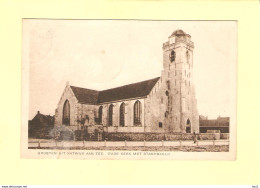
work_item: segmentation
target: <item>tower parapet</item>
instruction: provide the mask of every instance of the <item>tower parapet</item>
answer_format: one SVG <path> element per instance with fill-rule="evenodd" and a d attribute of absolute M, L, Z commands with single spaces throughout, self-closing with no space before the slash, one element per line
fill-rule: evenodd
<path fill-rule="evenodd" d="M 179 43 L 184 43 L 188 46 L 192 48 L 194 48 L 194 44 L 191 40 L 191 36 L 190 35 L 185 33 L 185 32 L 181 30 L 177 30 L 175 31 L 171 34 L 172 35 L 168 37 L 169 40 L 167 42 L 163 43 L 163 49 L 167 49 L 167 48 L 169 49 L 175 45 L 177 45 Z"/>

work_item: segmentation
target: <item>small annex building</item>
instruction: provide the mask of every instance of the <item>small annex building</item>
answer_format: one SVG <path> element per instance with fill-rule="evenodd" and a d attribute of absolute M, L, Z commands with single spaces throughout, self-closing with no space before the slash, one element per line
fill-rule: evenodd
<path fill-rule="evenodd" d="M 149 132 L 172 133 L 188 133 L 199 132 L 199 118 L 197 110 L 197 103 L 195 95 L 195 87 L 193 81 L 193 53 L 194 45 L 190 35 L 181 30 L 177 30 L 170 35 L 168 40 L 163 45 L 163 69 L 160 77 L 153 78 L 145 81 L 130 84 L 110 89 L 100 91 L 73 86 L 67 83 L 56 110 L 55 111 L 55 126 L 66 125 L 73 130 L 79 130 L 86 126 L 101 126 L 105 132 L 130 132 L 128 133 L 140 132 L 144 133 Z"/>
<path fill-rule="evenodd" d="M 212 119 L 204 118 L 201 116 L 199 116 L 200 133 L 206 133 L 213 130 L 219 130 L 221 134 L 222 133 L 229 133 L 230 119 L 229 117 L 220 117 L 220 116 L 216 119 Z"/>
<path fill-rule="evenodd" d="M 32 120 L 29 120 L 28 125 L 28 136 L 31 138 L 49 138 L 49 134 L 50 130 L 54 127 L 54 116 L 42 114 L 39 110 Z"/>

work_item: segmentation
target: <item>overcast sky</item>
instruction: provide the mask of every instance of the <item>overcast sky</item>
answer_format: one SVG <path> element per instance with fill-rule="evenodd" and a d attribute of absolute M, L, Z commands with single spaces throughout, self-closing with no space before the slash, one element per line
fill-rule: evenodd
<path fill-rule="evenodd" d="M 23 27 L 24 36 L 23 42 L 29 43 L 28 51 L 29 61 L 24 63 L 29 63 L 30 88 L 29 91 L 29 119 L 33 118 L 38 110 L 45 114 L 55 115 L 54 113 L 67 81 L 72 85 L 92 89 L 102 90 L 149 79 L 160 76 L 163 65 L 163 57 L 162 44 L 167 41 L 173 31 L 180 29 L 191 35 L 191 39 L 194 43 L 194 83 L 196 87 L 196 95 L 199 114 L 207 116 L 210 118 L 215 118 L 219 115 L 224 116 L 230 116 L 235 113 L 234 103 L 236 100 L 236 81 L 237 33 L 236 22 L 228 21 L 156 21 L 90 20 L 23 20 L 24 28 Z"/>

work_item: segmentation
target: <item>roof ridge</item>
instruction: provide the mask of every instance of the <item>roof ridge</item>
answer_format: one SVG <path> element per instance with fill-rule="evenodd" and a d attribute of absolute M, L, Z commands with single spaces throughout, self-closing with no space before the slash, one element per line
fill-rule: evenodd
<path fill-rule="evenodd" d="M 145 80 L 133 83 L 131 83 L 115 87 L 109 88 L 110 89 L 98 90 L 92 89 L 80 87 L 71 85 L 69 86 L 81 89 L 85 89 L 99 92 L 106 91 L 112 89 L 114 89 L 122 87 L 136 84 L 149 81 L 157 79 L 161 78 L 160 77 L 156 77 L 154 78 Z"/>
<path fill-rule="evenodd" d="M 115 87 L 103 90 L 98 91 L 100 92 L 105 91 L 112 89 L 120 88 L 121 87 L 133 85 L 141 83 L 146 82 L 157 79 L 161 78 L 160 77 L 156 77 L 156 78 L 149 79 L 137 82 L 128 84 Z"/>
<path fill-rule="evenodd" d="M 101 91 L 97 90 L 86 88 L 76 86 L 70 85 L 70 87 L 78 88 L 81 89 L 85 89 L 99 92 Z"/>

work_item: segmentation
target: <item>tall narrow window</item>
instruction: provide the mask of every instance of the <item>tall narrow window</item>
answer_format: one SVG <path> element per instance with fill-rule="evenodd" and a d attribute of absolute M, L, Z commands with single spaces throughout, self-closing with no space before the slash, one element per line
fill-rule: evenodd
<path fill-rule="evenodd" d="M 113 105 L 112 103 L 109 107 L 109 115 L 108 113 L 109 116 L 108 121 L 108 125 L 111 126 L 112 126 L 113 122 Z"/>
<path fill-rule="evenodd" d="M 186 133 L 191 133 L 191 123 L 189 119 L 188 119 L 186 123 Z"/>
<path fill-rule="evenodd" d="M 186 50 L 186 55 L 188 65 L 189 63 L 190 55 L 188 50 L 187 52 Z"/>
<path fill-rule="evenodd" d="M 166 83 L 167 84 L 167 88 L 170 89 L 170 81 L 168 79 Z"/>
<path fill-rule="evenodd" d="M 125 105 L 123 102 L 120 106 L 120 126 L 124 127 L 125 125 Z"/>
<path fill-rule="evenodd" d="M 70 125 L 70 105 L 68 100 L 67 99 L 64 103 L 63 109 L 63 113 L 62 124 L 66 125 Z"/>
<path fill-rule="evenodd" d="M 140 125 L 141 123 L 141 115 L 142 111 L 141 106 L 141 102 L 140 101 L 136 101 L 134 105 L 134 125 Z"/>
<path fill-rule="evenodd" d="M 170 56 L 170 61 L 173 62 L 175 61 L 176 54 L 172 49 Z"/>
<path fill-rule="evenodd" d="M 163 125 L 162 122 L 159 122 L 159 128 L 162 128 Z"/>
<path fill-rule="evenodd" d="M 102 124 L 102 116 L 103 110 L 103 106 L 100 106 L 98 112 L 98 120 L 99 124 Z"/>

